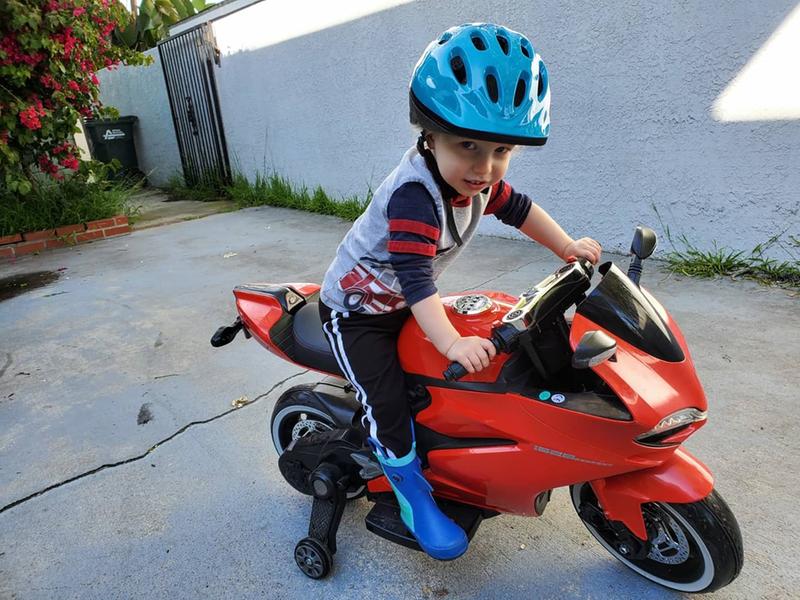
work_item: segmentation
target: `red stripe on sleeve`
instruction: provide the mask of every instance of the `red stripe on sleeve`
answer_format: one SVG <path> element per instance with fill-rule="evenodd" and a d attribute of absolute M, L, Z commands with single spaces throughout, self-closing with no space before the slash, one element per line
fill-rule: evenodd
<path fill-rule="evenodd" d="M 418 221 L 403 219 L 389 219 L 389 232 L 403 232 L 419 234 L 423 235 L 435 241 L 439 239 L 440 235 L 440 229 L 436 227 Z"/>
<path fill-rule="evenodd" d="M 436 255 L 436 245 L 432 244 L 427 244 L 419 242 L 397 241 L 390 240 L 387 244 L 387 248 L 389 252 L 399 253 L 416 254 L 432 257 Z"/>
<path fill-rule="evenodd" d="M 508 201 L 513 190 L 510 185 L 501 180 L 497 185 L 485 211 L 486 214 L 491 214 L 500 210 Z"/>

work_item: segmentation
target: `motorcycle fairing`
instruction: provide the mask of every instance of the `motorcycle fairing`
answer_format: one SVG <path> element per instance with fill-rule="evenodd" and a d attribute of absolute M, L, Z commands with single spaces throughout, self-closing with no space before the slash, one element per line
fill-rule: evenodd
<path fill-rule="evenodd" d="M 682 409 L 691 407 L 703 411 L 707 411 L 707 399 L 696 373 L 687 345 L 678 325 L 662 307 L 660 316 L 684 358 L 680 361 L 663 360 L 629 343 L 614 332 L 587 318 L 585 314 L 576 311 L 570 334 L 570 344 L 574 351 L 585 332 L 598 330 L 603 331 L 617 340 L 617 351 L 613 360 L 607 360 L 591 368 L 597 375 L 602 378 L 624 403 L 638 423 L 643 426 L 642 433 L 650 430 L 665 416 Z M 647 293 L 642 290 L 642 297 Z"/>
<path fill-rule="evenodd" d="M 320 327 L 317 305 L 320 285 L 307 283 L 290 283 L 281 285 L 267 284 L 250 284 L 238 286 L 234 289 L 237 309 L 246 328 L 267 350 L 290 362 L 325 373 L 341 376 L 342 374 Z"/>
<path fill-rule="evenodd" d="M 646 541 L 648 537 L 642 513 L 642 504 L 650 502 L 687 503 L 695 502 L 704 498 L 710 494 L 714 486 L 713 475 L 705 465 L 683 448 L 677 448 L 669 459 L 655 467 L 627 473 L 604 479 L 591 480 L 590 483 L 608 519 L 620 521 L 638 537 Z"/>
<path fill-rule="evenodd" d="M 428 453 L 429 470 L 425 472 L 437 495 L 501 512 L 523 515 L 535 515 L 534 499 L 538 494 L 549 489 L 589 480 L 611 477 L 616 474 L 657 465 L 672 452 L 672 448 L 638 448 L 632 438 L 642 431 L 640 425 L 630 421 L 621 421 L 567 410 L 548 402 L 535 400 L 514 392 L 498 393 L 430 386 L 431 403 L 416 416 L 417 423 L 452 438 L 499 439 L 514 440 L 514 444 L 459 448 L 433 449 Z M 384 481 L 369 482 L 370 491 L 385 491 Z"/>

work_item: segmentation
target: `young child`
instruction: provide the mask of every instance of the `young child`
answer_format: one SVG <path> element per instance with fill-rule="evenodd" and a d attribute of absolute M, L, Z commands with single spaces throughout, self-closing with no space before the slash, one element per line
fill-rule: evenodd
<path fill-rule="evenodd" d="M 544 145 L 549 133 L 550 92 L 546 67 L 526 36 L 498 25 L 467 24 L 447 30 L 427 47 L 416 65 L 410 85 L 410 121 L 421 128 L 420 138 L 376 191 L 370 205 L 345 236 L 324 279 L 319 307 L 323 328 L 342 371 L 354 387 L 365 413 L 363 422 L 376 455 L 398 498 L 402 520 L 428 554 L 442 560 L 455 559 L 467 549 L 466 533 L 439 510 L 424 479 L 416 453 L 404 375 L 399 364 L 396 345 L 400 329 L 411 312 L 437 351 L 474 373 L 488 366 L 496 351 L 488 339 L 461 336 L 447 318 L 434 281 L 473 237 L 482 214 L 491 214 L 547 247 L 560 258 L 583 257 L 596 264 L 602 252 L 599 243 L 589 238 L 574 240 L 541 208 L 503 181 L 515 145 Z"/>

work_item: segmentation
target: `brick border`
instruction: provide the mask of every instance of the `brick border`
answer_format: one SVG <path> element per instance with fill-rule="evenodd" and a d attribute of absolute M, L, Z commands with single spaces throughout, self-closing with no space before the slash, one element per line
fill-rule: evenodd
<path fill-rule="evenodd" d="M 119 215 L 114 217 L 92 221 L 87 223 L 61 226 L 51 230 L 46 230 L 16 234 L 0 237 L 0 258 L 13 258 L 43 251 L 47 249 L 57 248 L 114 237 L 131 233 L 128 217 L 123 215 Z"/>

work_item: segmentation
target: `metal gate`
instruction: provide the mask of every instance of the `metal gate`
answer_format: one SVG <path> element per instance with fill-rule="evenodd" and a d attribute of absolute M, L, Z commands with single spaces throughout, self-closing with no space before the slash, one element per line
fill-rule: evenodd
<path fill-rule="evenodd" d="M 232 180 L 216 85 L 214 67 L 219 65 L 219 54 L 210 23 L 204 23 L 196 27 L 159 43 L 158 47 L 167 89 L 186 184 L 190 186 L 201 184 L 217 187 Z"/>

